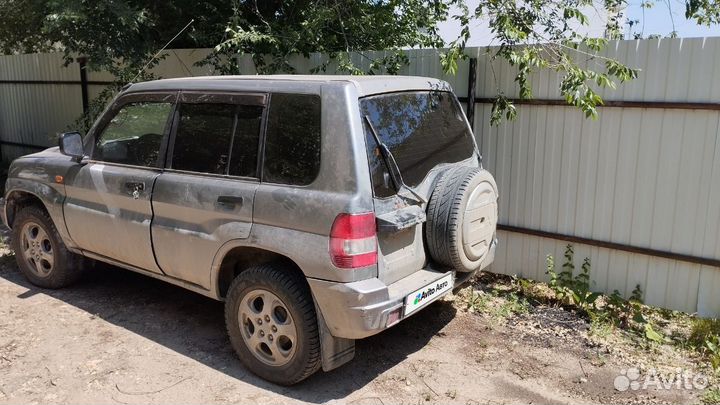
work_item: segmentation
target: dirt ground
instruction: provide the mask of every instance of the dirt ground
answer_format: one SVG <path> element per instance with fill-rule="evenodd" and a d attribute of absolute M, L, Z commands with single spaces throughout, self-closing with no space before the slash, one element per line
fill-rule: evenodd
<path fill-rule="evenodd" d="M 0 403 L 331 403 L 366 404 L 411 403 L 635 403 L 689 403 L 697 401 L 697 393 L 681 390 L 617 392 L 612 382 L 627 365 L 602 346 L 592 345 L 580 336 L 583 329 L 552 308 L 534 320 L 521 317 L 502 324 L 458 308 L 452 298 L 440 301 L 387 331 L 357 343 L 356 359 L 335 371 L 317 374 L 294 387 L 281 387 L 262 381 L 240 366 L 225 334 L 222 303 L 144 276 L 113 268 L 100 268 L 85 276 L 79 284 L 61 291 L 40 290 L 27 282 L 19 273 L 10 252 L 5 248 L 0 255 Z M 552 323 L 535 322 L 552 317 Z"/>

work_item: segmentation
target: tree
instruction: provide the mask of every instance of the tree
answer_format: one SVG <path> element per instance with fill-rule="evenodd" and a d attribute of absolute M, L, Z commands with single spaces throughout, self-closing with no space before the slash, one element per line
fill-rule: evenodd
<path fill-rule="evenodd" d="M 210 60 L 225 71 L 239 73 L 230 56 L 240 54 L 250 54 L 258 71 L 264 73 L 286 72 L 291 73 L 296 71 L 288 59 L 295 53 L 308 57 L 313 51 L 328 54 L 328 59 L 315 69 L 322 72 L 331 61 L 338 63 L 341 70 L 354 74 L 371 74 L 381 70 L 394 74 L 408 61 L 401 49 L 413 47 L 442 47 L 443 43 L 437 32 L 437 23 L 447 17 L 449 5 L 441 1 L 405 0 L 282 0 L 262 1 L 241 1 L 227 30 L 229 37 L 217 46 Z M 353 64 L 347 55 L 352 51 L 370 59 L 363 51 L 386 50 L 391 54 L 378 60 L 371 60 L 369 70 L 363 71 Z"/>
<path fill-rule="evenodd" d="M 171 43 L 173 48 L 211 47 L 222 41 L 229 16 L 235 13 L 231 2 L 224 0 L 206 0 L 202 1 L 180 0 L 169 1 L 155 0 L 0 0 L 0 13 L 3 17 L 3 22 L 0 26 L 0 49 L 5 53 L 24 52 L 22 53 L 57 51 L 63 52 L 66 65 L 73 62 L 76 56 L 86 56 L 89 70 L 110 72 L 115 78 L 115 84 L 106 88 L 90 105 L 90 112 L 78 120 L 75 125 L 87 129 L 106 104 L 122 86 L 134 80 L 148 80 L 156 78 L 146 70 L 137 75 L 149 61 L 151 67 L 158 62 L 151 57 L 190 21 L 195 20 L 188 30 Z"/>

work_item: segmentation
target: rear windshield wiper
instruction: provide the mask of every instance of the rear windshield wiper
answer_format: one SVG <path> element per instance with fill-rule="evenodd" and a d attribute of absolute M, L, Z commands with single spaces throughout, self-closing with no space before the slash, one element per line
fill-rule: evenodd
<path fill-rule="evenodd" d="M 382 142 L 368 115 L 364 115 L 364 119 L 374 138 L 384 162 L 387 168 L 397 192 L 399 193 L 402 188 L 406 189 L 422 203 L 427 203 L 427 201 L 423 198 L 412 188 L 407 185 L 402 178 L 400 169 L 392 153 L 389 149 L 386 144 Z"/>

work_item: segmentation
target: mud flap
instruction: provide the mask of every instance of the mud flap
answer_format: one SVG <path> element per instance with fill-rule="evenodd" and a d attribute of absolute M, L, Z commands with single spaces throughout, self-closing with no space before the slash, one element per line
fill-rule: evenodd
<path fill-rule="evenodd" d="M 352 360 L 355 354 L 355 340 L 335 337 L 330 332 L 325 322 L 320 309 L 316 306 L 317 319 L 321 346 L 321 361 L 322 369 L 326 372 L 335 369 Z"/>

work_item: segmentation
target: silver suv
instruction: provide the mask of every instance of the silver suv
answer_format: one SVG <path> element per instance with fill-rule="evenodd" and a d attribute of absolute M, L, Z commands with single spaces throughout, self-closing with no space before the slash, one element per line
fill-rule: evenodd
<path fill-rule="evenodd" d="M 231 343 L 245 366 L 261 377 L 280 384 L 295 384 L 320 369 L 328 371 L 354 358 L 354 341 L 391 327 L 452 290 L 492 262 L 496 245 L 497 187 L 493 177 L 482 168 L 474 137 L 457 99 L 445 81 L 416 77 L 263 76 L 225 76 L 161 80 L 136 84 L 124 88 L 83 139 L 78 132 L 62 134 L 58 147 L 14 160 L 7 179 L 3 220 L 13 231 L 13 244 L 19 268 L 31 283 L 50 289 L 68 285 L 96 260 L 127 268 L 225 302 L 225 319 Z"/>

